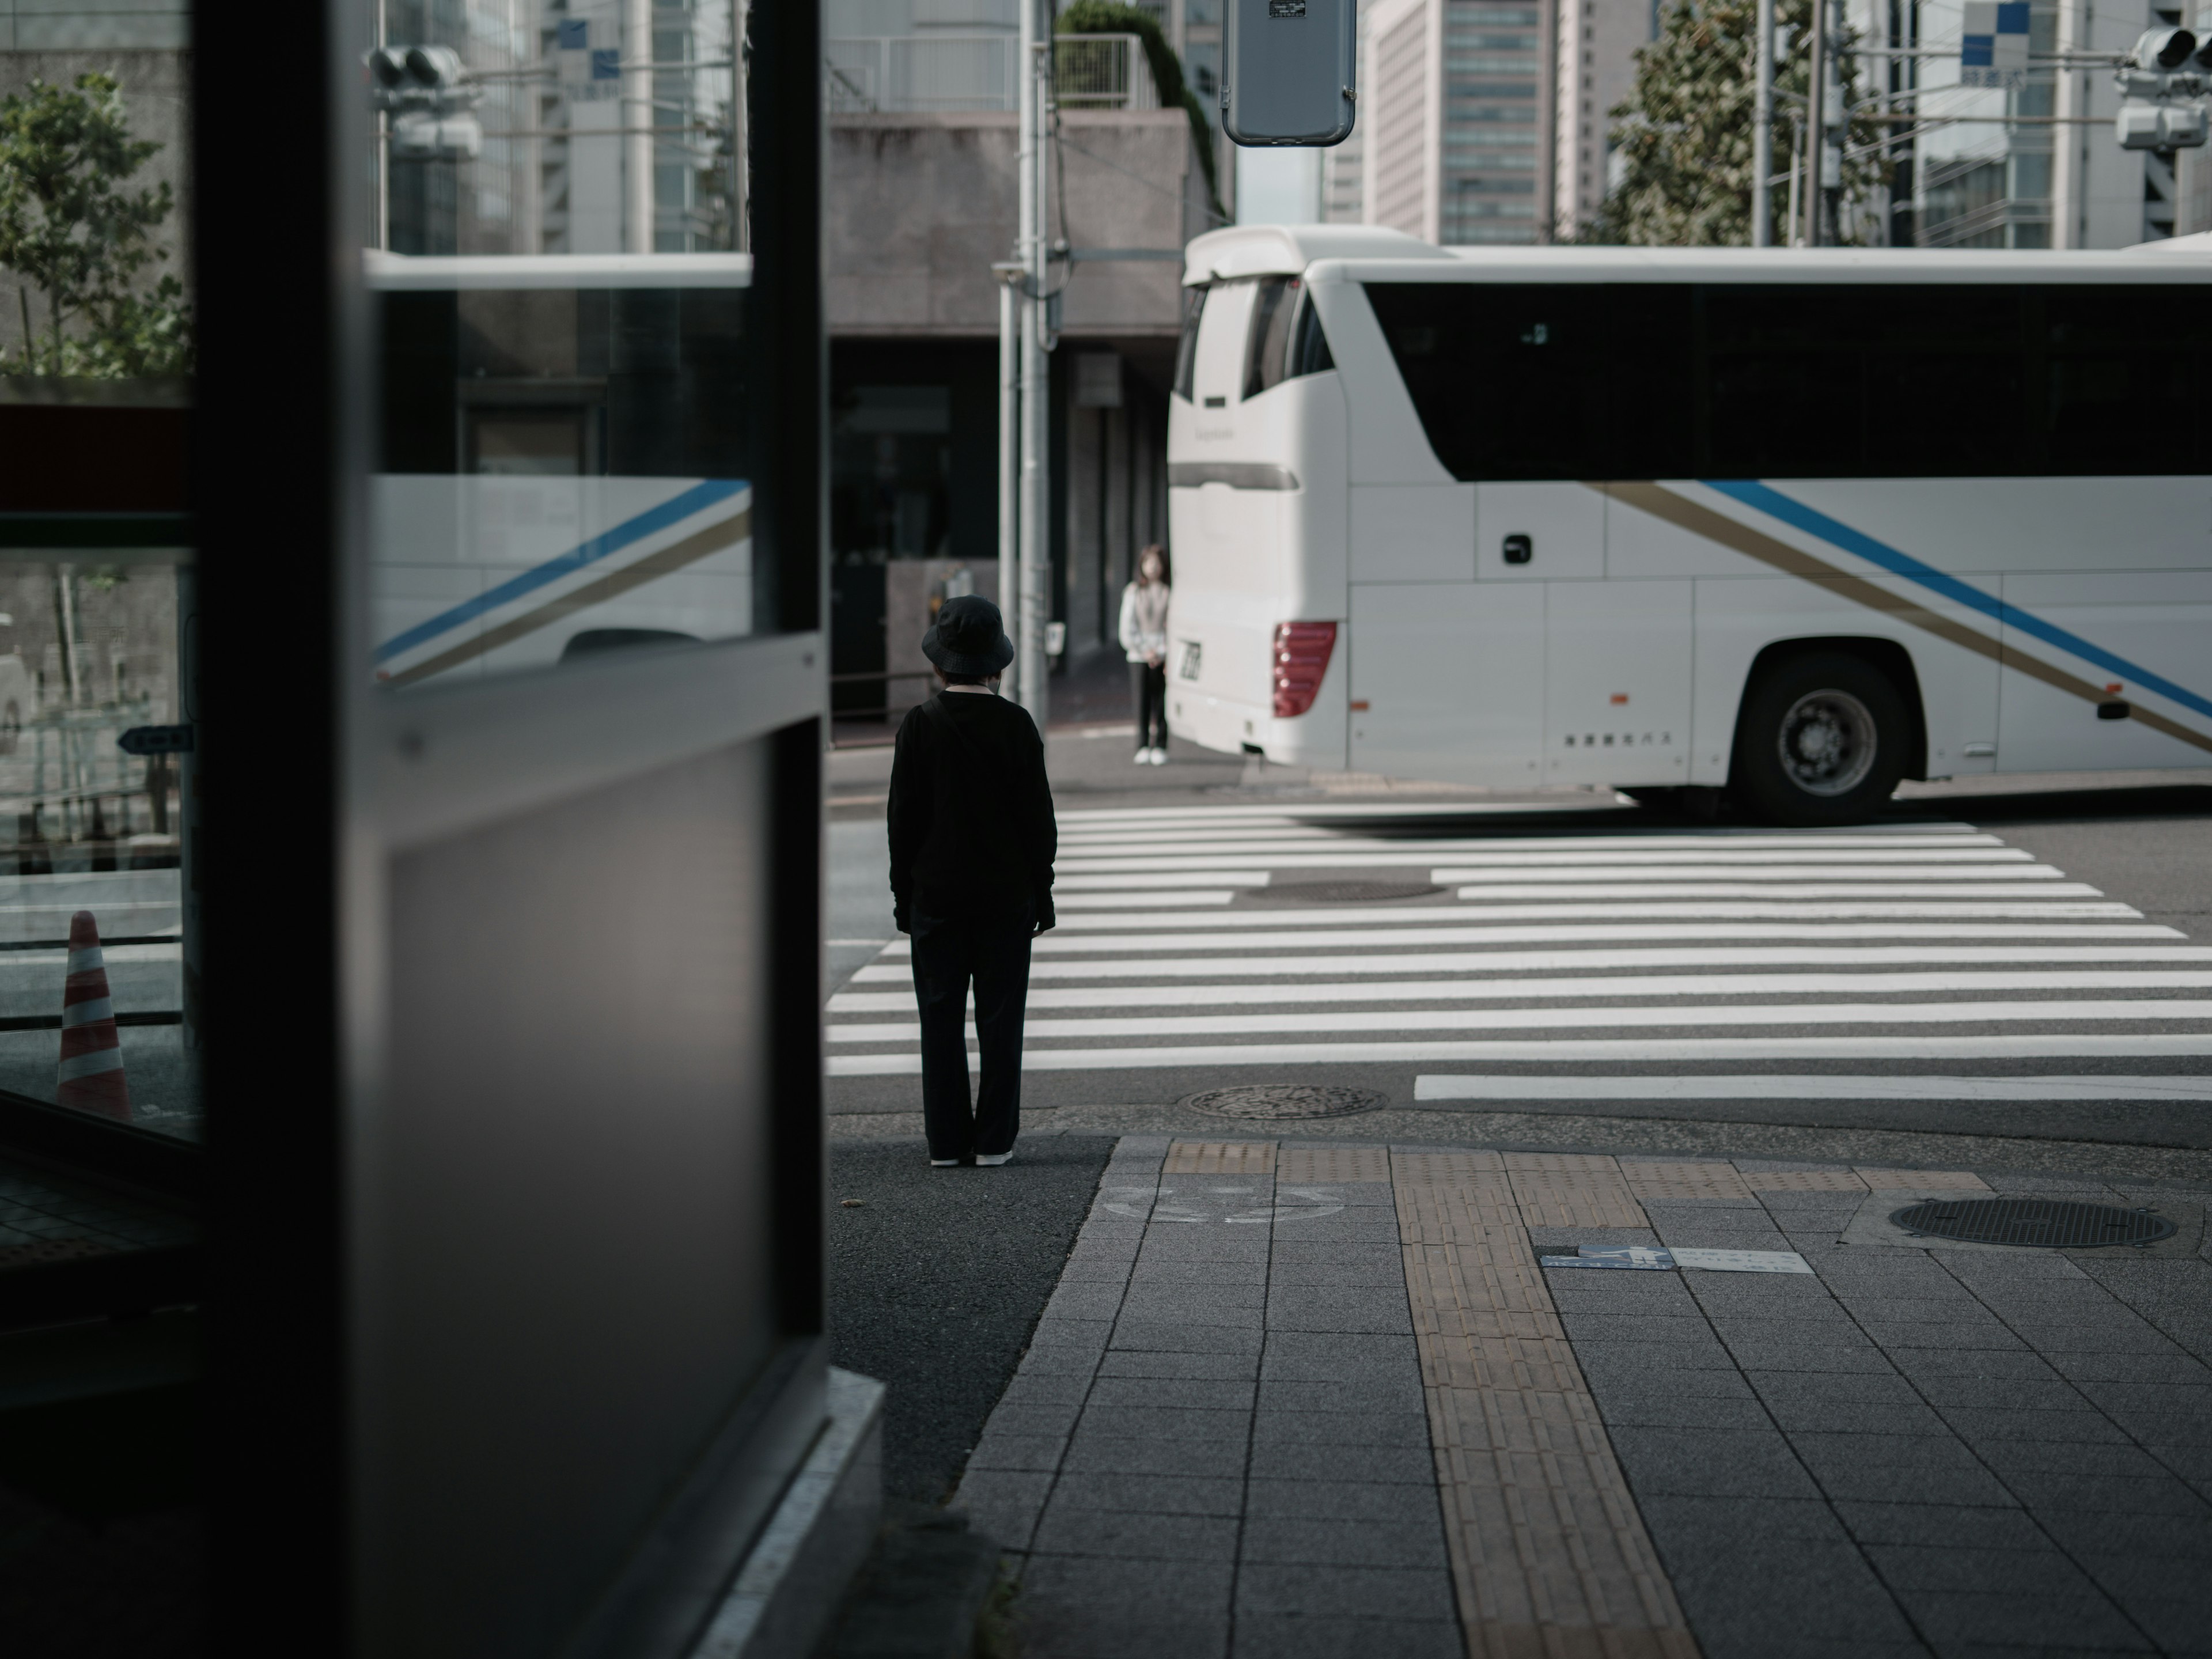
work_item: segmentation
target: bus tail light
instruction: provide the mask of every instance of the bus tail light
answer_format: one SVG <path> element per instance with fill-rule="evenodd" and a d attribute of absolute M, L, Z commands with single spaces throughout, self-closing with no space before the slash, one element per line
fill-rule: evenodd
<path fill-rule="evenodd" d="M 1296 622 L 1277 624 L 1273 656 L 1273 714 L 1279 719 L 1301 716 L 1310 711 L 1328 669 L 1338 628 L 1334 622 Z"/>

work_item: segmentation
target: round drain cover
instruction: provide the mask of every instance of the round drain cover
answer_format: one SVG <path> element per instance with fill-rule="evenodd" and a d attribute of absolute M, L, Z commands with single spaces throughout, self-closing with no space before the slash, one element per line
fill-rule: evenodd
<path fill-rule="evenodd" d="M 1194 1094 L 1179 1103 L 1186 1109 L 1212 1115 L 1248 1120 L 1279 1120 L 1337 1117 L 1374 1109 L 1387 1103 L 1387 1096 L 1379 1092 L 1344 1088 L 1281 1085 L 1260 1085 L 1233 1087 Z"/>
<path fill-rule="evenodd" d="M 1370 903 L 1424 897 L 1443 891 L 1441 887 L 1426 883 L 1340 881 L 1287 884 L 1253 890 L 1249 897 L 1258 902 L 1289 904 Z"/>
<path fill-rule="evenodd" d="M 2075 1201 L 2028 1198 L 1931 1200 L 1898 1209 L 1889 1218 L 1894 1224 L 1914 1233 L 1971 1243 L 2057 1249 L 2151 1244 L 2175 1235 L 2176 1224 L 2148 1209 L 2130 1209 Z"/>

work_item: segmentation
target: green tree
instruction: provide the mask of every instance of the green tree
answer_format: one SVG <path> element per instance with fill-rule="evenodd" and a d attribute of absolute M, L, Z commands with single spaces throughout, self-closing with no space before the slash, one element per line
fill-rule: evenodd
<path fill-rule="evenodd" d="M 1582 240 L 1650 246 L 1741 246 L 1750 242 L 1757 15 L 1752 0 L 1680 0 L 1663 11 L 1659 37 L 1638 52 L 1634 93 L 1613 110 L 1613 143 L 1625 166 L 1624 175 L 1591 225 L 1561 228 Z M 1791 48 L 1775 72 L 1774 168 L 1786 180 L 1771 190 L 1771 220 L 1778 242 L 1784 240 L 1793 111 L 1802 112 L 1809 77 L 1810 0 L 1777 0 L 1778 37 L 1788 39 Z M 1841 197 L 1847 207 L 1863 203 L 1887 168 L 1870 155 L 1854 158 L 1847 151 L 1877 140 L 1881 126 L 1861 113 L 1848 125 Z M 1854 56 L 1841 56 L 1843 100 L 1848 109 L 1861 97 Z"/>
<path fill-rule="evenodd" d="M 1061 34 L 1133 34 L 1140 40 L 1162 107 L 1181 107 L 1186 112 L 1206 186 L 1209 208 L 1218 222 L 1227 223 L 1228 216 L 1220 201 L 1212 129 L 1201 100 L 1184 82 L 1181 64 L 1152 14 L 1118 0 L 1074 0 L 1060 13 L 1055 30 Z"/>
<path fill-rule="evenodd" d="M 0 99 L 0 264 L 19 275 L 21 356 L 5 364 L 13 372 L 108 377 L 189 373 L 192 329 L 181 283 L 169 274 L 148 285 L 143 277 L 169 255 L 154 236 L 174 207 L 169 184 L 131 191 L 127 184 L 161 145 L 132 138 L 118 83 L 108 76 L 88 72 L 67 88 L 33 80 L 25 91 Z M 47 325 L 43 335 L 34 330 L 32 292 L 36 289 Z"/>

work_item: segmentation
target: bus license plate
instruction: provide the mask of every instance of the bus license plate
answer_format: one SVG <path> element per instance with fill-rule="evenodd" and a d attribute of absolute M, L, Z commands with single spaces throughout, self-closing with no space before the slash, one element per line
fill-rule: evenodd
<path fill-rule="evenodd" d="M 1183 641 L 1178 668 L 1178 678 L 1193 682 L 1200 677 L 1202 647 L 1200 642 Z"/>

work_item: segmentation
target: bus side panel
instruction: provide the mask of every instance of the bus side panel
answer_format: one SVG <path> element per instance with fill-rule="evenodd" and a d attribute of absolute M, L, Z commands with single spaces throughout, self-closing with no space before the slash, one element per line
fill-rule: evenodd
<path fill-rule="evenodd" d="M 1546 585 L 1545 783 L 1623 786 L 1681 784 L 1689 775 L 1693 592 L 1686 580 L 1558 582 Z"/>
<path fill-rule="evenodd" d="M 1738 709 L 1753 664 L 1765 647 L 1798 640 L 1873 639 L 1893 641 L 1905 650 L 1913 666 L 1926 713 L 1928 769 L 1931 776 L 1960 775 L 1992 769 L 1990 758 L 1965 757 L 1966 748 L 1993 745 L 1996 731 L 1998 669 L 1994 657 L 1948 641 L 1893 616 L 1856 603 L 1825 582 L 1790 576 L 1698 579 L 1694 584 L 1695 647 L 1690 782 L 1717 785 L 1727 782 Z M 1873 582 L 1908 604 L 1977 632 L 1972 614 L 1900 579 L 1883 578 Z"/>
<path fill-rule="evenodd" d="M 1350 431 L 1350 476 L 1353 484 L 1451 484 L 1455 481 L 1436 457 L 1363 287 L 1354 283 L 1315 283 L 1309 289 L 1328 337 L 1331 356 L 1342 379 L 1347 406 L 1360 411 Z"/>
<path fill-rule="evenodd" d="M 1387 775 L 1498 787 L 1526 787 L 1537 781 L 1543 736 L 1545 666 L 1544 585 L 1485 586 L 1471 583 L 1355 586 L 1349 642 L 1352 702 L 1351 750 L 1352 769 Z"/>
<path fill-rule="evenodd" d="M 2147 671 L 2202 696 L 2212 692 L 2212 573 L 2111 569 L 2070 574 L 2010 574 L 2004 579 L 2006 605 L 2071 634 L 2136 669 Z M 2003 675 L 1996 769 L 2005 772 L 2141 768 L 2185 768 L 2212 765 L 2212 753 L 2133 720 L 2100 720 L 2092 702 L 2016 671 Z M 2004 633 L 2008 647 L 2044 659 L 2095 687 L 2110 688 L 2112 699 L 2140 703 L 2195 731 L 2212 729 L 2205 714 L 2136 683 L 2122 666 L 2081 659 L 2008 622 Z"/>
<path fill-rule="evenodd" d="M 1472 581 L 1474 577 L 1477 490 L 1473 485 L 1354 485 L 1350 489 L 1351 577 L 1356 583 Z"/>
<path fill-rule="evenodd" d="M 1765 480 L 1782 494 L 1936 568 L 1972 580 L 1993 594 L 1996 573 L 2068 573 L 2113 568 L 2136 570 L 2212 570 L 2212 537 L 2207 534 L 2208 480 L 2198 477 L 2074 477 Z"/>

